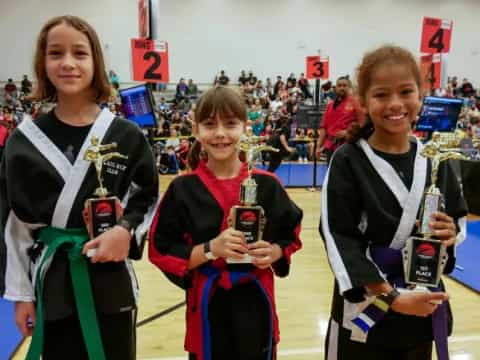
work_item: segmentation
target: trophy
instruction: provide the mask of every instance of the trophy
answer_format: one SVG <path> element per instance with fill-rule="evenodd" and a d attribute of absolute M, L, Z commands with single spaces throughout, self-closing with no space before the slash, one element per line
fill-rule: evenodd
<path fill-rule="evenodd" d="M 240 197 L 240 201 L 241 205 L 232 206 L 228 219 L 228 224 L 235 229 L 243 232 L 247 243 L 252 243 L 262 239 L 263 230 L 266 222 L 263 208 L 257 204 L 257 184 L 252 177 L 252 171 L 256 157 L 260 153 L 265 150 L 278 152 L 279 150 L 267 145 L 261 143 L 265 137 L 251 136 L 244 136 L 238 144 L 238 148 L 245 154 L 245 160 L 247 164 L 248 176 L 241 184 Z M 252 257 L 246 253 L 242 259 L 227 259 L 227 263 L 234 264 L 240 264 L 251 263 Z"/>
<path fill-rule="evenodd" d="M 440 140 L 440 133 L 434 133 L 431 140 L 425 146 L 421 153 L 425 157 L 431 159 L 432 168 L 431 175 L 431 184 L 424 194 L 422 207 L 420 213 L 420 219 L 419 236 L 410 237 L 407 241 L 406 245 L 402 251 L 403 255 L 403 262 L 405 278 L 405 282 L 414 286 L 417 291 L 428 291 L 426 287 L 437 287 L 446 264 L 448 257 L 445 244 L 441 241 L 434 238 L 429 225 L 431 221 L 433 213 L 443 209 L 443 198 L 439 188 L 436 185 L 439 166 L 441 162 L 451 159 L 465 159 L 465 157 L 457 152 L 444 149 L 442 149 L 443 145 Z"/>
<path fill-rule="evenodd" d="M 121 208 L 119 199 L 115 196 L 109 196 L 108 190 L 103 186 L 102 169 L 105 162 L 113 158 L 129 159 L 128 157 L 117 152 L 104 153 L 117 147 L 116 143 L 100 145 L 97 137 L 93 136 L 91 142 L 84 155 L 84 160 L 94 163 L 99 186 L 94 193 L 95 197 L 85 200 L 84 217 L 89 235 L 93 239 L 114 226 L 121 215 Z"/>

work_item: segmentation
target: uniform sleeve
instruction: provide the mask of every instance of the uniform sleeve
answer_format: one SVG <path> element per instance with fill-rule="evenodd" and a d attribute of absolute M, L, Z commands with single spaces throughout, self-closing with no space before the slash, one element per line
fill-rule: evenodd
<path fill-rule="evenodd" d="M 264 239 L 273 243 L 277 243 L 281 248 L 283 252 L 283 256 L 279 260 L 272 264 L 273 269 L 276 275 L 280 277 L 284 277 L 288 275 L 292 256 L 295 252 L 301 249 L 302 245 L 300 238 L 301 222 L 303 215 L 302 211 L 289 197 L 282 185 L 278 180 L 271 179 L 272 186 L 267 193 L 269 206 L 266 214 L 267 223 L 264 234 Z"/>
<path fill-rule="evenodd" d="M 327 105 L 323 118 L 320 124 L 320 128 L 322 128 L 326 130 L 329 128 L 331 120 L 330 121 L 331 117 L 330 115 L 331 111 L 332 103 L 331 103 Z"/>
<path fill-rule="evenodd" d="M 12 209 L 12 200 L 10 197 L 11 192 L 8 185 L 11 181 L 15 181 L 11 173 L 7 154 L 5 153 L 1 163 L 0 172 L 0 276 L 0 297 L 13 301 L 23 301 L 27 302 L 34 301 L 35 297 L 32 281 L 30 279 L 30 266 L 31 264 L 28 252 L 34 243 L 31 230 L 29 225 L 20 220 Z M 8 154 L 8 146 L 6 150 Z M 21 197 L 22 194 L 17 194 Z"/>
<path fill-rule="evenodd" d="M 325 179 L 322 192 L 321 206 L 321 219 L 319 229 L 326 247 L 329 262 L 342 294 L 349 290 L 363 287 L 368 284 L 385 281 L 372 261 L 368 259 L 366 253 L 368 242 L 360 230 L 362 215 L 361 200 L 353 171 L 350 164 L 353 159 L 344 152 L 345 148 L 343 147 L 335 153 Z"/>
<path fill-rule="evenodd" d="M 129 190 L 128 201 L 125 207 L 122 219 L 127 220 L 134 230 L 130 250 L 129 257 L 137 260 L 141 258 L 148 231 L 152 221 L 157 203 L 159 190 L 158 181 L 158 175 L 152 151 L 143 134 L 137 131 L 137 143 L 135 147 L 135 151 L 129 164 L 131 164 L 131 182 Z"/>
<path fill-rule="evenodd" d="M 188 265 L 193 245 L 182 221 L 183 217 L 181 211 L 179 201 L 176 192 L 176 182 L 173 181 L 164 195 L 157 210 L 150 232 L 149 241 L 149 260 L 160 269 L 164 272 L 167 277 L 174 283 L 182 288 L 188 288 L 190 279 Z"/>
<path fill-rule="evenodd" d="M 468 212 L 466 203 L 461 190 L 458 178 L 457 177 L 450 161 L 444 163 L 439 170 L 439 178 L 443 182 L 440 186 L 444 195 L 444 199 L 445 211 L 449 216 L 453 218 L 457 228 L 457 243 L 447 248 L 447 252 L 449 256 L 444 272 L 446 274 L 450 273 L 454 270 L 456 259 L 456 247 L 460 245 L 466 238 L 466 232 L 467 216 Z"/>

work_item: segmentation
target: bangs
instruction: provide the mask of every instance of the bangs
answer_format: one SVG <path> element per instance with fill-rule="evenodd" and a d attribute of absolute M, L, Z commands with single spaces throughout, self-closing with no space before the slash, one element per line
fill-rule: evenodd
<path fill-rule="evenodd" d="M 200 99 L 195 110 L 195 121 L 201 122 L 211 117 L 214 117 L 218 115 L 222 118 L 237 118 L 242 121 L 246 121 L 247 115 L 246 105 L 239 94 L 232 89 L 222 86 L 218 86 L 208 90 Z"/>

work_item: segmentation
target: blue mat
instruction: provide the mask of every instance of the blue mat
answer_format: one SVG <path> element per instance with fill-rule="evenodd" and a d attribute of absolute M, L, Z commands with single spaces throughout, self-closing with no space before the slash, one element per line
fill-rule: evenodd
<path fill-rule="evenodd" d="M 285 187 L 312 187 L 313 183 L 313 163 L 287 163 L 283 162 L 278 168 L 275 173 L 278 176 Z M 317 172 L 316 187 L 321 187 L 323 183 L 326 173 L 328 167 L 324 164 L 317 164 Z M 265 170 L 268 166 L 256 165 L 260 168 Z"/>
<path fill-rule="evenodd" d="M 14 303 L 5 300 L 0 298 L 0 359 L 9 359 L 23 338 L 19 331 L 18 331 L 14 321 Z"/>
<path fill-rule="evenodd" d="M 467 226 L 467 239 L 462 244 L 458 246 L 457 251 L 456 268 L 449 276 L 460 282 L 466 286 L 480 293 L 480 264 L 479 260 L 480 254 L 480 221 L 468 221 Z"/>

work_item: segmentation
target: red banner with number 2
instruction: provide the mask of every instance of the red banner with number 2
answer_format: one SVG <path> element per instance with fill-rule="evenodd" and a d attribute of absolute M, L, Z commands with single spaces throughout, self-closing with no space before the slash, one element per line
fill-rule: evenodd
<path fill-rule="evenodd" d="M 132 56 L 133 76 L 134 81 L 161 83 L 165 83 L 169 82 L 168 47 L 168 43 L 161 41 L 156 41 L 145 39 L 131 39 Z"/>
<path fill-rule="evenodd" d="M 450 50 L 451 37 L 452 33 L 453 22 L 452 20 L 424 17 L 423 20 L 422 34 L 420 52 L 430 54 L 434 53 L 448 53 Z"/>

